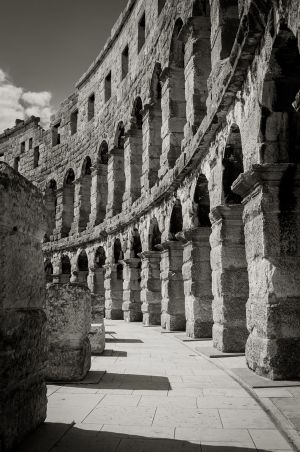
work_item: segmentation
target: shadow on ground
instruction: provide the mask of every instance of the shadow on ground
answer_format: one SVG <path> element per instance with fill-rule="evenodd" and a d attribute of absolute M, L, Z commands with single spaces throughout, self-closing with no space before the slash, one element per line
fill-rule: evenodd
<path fill-rule="evenodd" d="M 219 443 L 215 445 L 196 444 L 186 441 L 164 438 L 153 438 L 149 437 L 104 431 L 97 431 L 97 425 L 94 426 L 81 424 L 82 429 L 73 424 L 66 424 L 46 423 L 41 426 L 33 433 L 27 436 L 20 446 L 13 450 L 16 452 L 102 452 L 197 452 L 250 452 L 256 451 L 256 448 L 220 445 Z M 259 452 L 269 452 L 266 448 Z"/>
<path fill-rule="evenodd" d="M 106 338 L 105 341 L 107 343 L 119 343 L 130 344 L 141 343 L 145 343 L 142 340 L 138 339 L 122 339 L 110 338 Z"/>

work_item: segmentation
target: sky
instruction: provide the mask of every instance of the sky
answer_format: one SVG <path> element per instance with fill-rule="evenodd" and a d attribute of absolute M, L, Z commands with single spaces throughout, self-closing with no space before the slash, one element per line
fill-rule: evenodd
<path fill-rule="evenodd" d="M 46 127 L 52 112 L 56 110 L 61 102 L 73 92 L 75 83 L 88 68 L 92 62 L 100 52 L 109 36 L 112 27 L 122 11 L 126 6 L 128 0 L 0 0 L 0 133 L 6 128 L 13 126 L 16 118 L 23 119 L 32 115 L 40 116 L 42 125 Z"/>

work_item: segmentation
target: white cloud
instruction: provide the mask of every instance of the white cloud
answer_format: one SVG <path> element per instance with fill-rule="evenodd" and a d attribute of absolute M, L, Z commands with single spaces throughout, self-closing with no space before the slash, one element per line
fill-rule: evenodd
<path fill-rule="evenodd" d="M 52 113 L 51 104 L 51 93 L 46 91 L 38 92 L 25 91 L 23 88 L 15 86 L 6 73 L 0 68 L 0 133 L 7 128 L 13 127 L 15 123 L 15 119 L 25 119 L 33 115 L 41 118 L 41 124 L 43 127 L 47 127 L 50 121 L 50 117 Z"/>

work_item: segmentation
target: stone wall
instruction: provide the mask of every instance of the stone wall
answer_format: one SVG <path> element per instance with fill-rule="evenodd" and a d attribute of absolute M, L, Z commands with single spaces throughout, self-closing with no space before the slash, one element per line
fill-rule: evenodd
<path fill-rule="evenodd" d="M 45 279 L 43 269 L 43 258 L 41 246 L 41 242 L 46 226 L 46 213 L 43 207 L 42 196 L 35 187 L 16 172 L 5 164 L 0 163 L 0 203 L 1 207 L 0 222 L 1 271 L 0 280 L 1 291 L 0 298 L 0 380 L 1 384 L 0 397 L 0 450 L 4 451 L 9 449 L 45 420 L 47 403 L 45 382 L 44 378 L 46 355 Z"/>
<path fill-rule="evenodd" d="M 284 344 L 298 344 L 298 334 L 294 327 L 287 333 L 285 323 L 292 315 L 299 320 L 297 288 L 289 292 L 288 276 L 284 277 L 278 262 L 289 254 L 289 268 L 298 268 L 298 246 L 293 247 L 293 257 L 281 246 L 278 260 L 262 252 L 270 241 L 277 249 L 282 236 L 277 234 L 272 240 L 266 235 L 261 236 L 261 261 L 248 249 L 253 241 L 251 225 L 258 211 L 251 207 L 247 190 L 239 186 L 235 194 L 231 188 L 235 181 L 258 165 L 287 163 L 297 165 L 299 158 L 300 63 L 298 37 L 300 15 L 298 2 L 243 0 L 236 2 L 193 0 L 168 1 L 159 10 L 157 0 L 131 0 L 115 26 L 104 49 L 77 84 L 75 90 L 54 116 L 49 130 L 42 131 L 33 120 L 8 131 L 0 137 L 0 151 L 11 165 L 20 153 L 20 144 L 32 134 L 34 143 L 40 146 L 40 166 L 32 169 L 32 152 L 25 149 L 19 170 L 38 185 L 52 201 L 48 203 L 51 229 L 44 243 L 45 256 L 53 265 L 53 278 L 67 280 L 78 271 L 78 256 L 84 248 L 88 257 L 89 284 L 92 285 L 96 250 L 102 246 L 106 258 L 104 283 L 92 286 L 105 293 L 107 316 L 132 320 L 158 321 L 157 305 L 162 301 L 164 313 L 169 306 L 168 293 L 173 277 L 180 286 L 181 326 L 190 336 L 209 335 L 211 319 L 214 318 L 213 337 L 215 345 L 222 350 L 244 349 L 246 340 L 250 336 L 246 352 L 249 366 L 258 372 L 278 379 L 292 372 L 283 373 L 300 357 L 296 353 L 276 371 L 273 359 L 265 366 L 255 355 L 268 335 L 284 338 Z M 290 220 L 297 242 L 297 202 L 290 203 L 280 190 L 274 194 L 280 214 L 279 228 L 287 232 Z M 281 299 L 280 322 L 275 334 L 267 321 L 262 325 L 254 300 L 259 296 L 267 314 L 270 300 Z M 207 231 L 211 226 L 207 219 L 210 211 L 213 231 L 210 238 L 211 249 L 211 289 L 199 283 L 209 269 Z M 159 292 L 156 263 L 154 282 L 150 262 L 143 258 L 150 252 L 160 253 L 162 268 Z M 169 242 L 179 249 L 177 232 L 183 233 L 182 252 L 176 251 L 176 262 L 171 262 L 165 250 Z M 179 202 L 182 210 L 182 230 L 173 232 L 172 211 Z M 286 290 L 273 298 L 273 285 L 269 284 L 272 273 L 279 274 Z M 264 297 L 258 289 L 261 265 L 265 265 Z M 140 40 L 138 24 L 145 13 L 145 43 Z M 186 233 L 204 227 L 197 240 L 185 239 Z M 198 192 L 204 178 L 207 183 L 204 203 Z M 78 110 L 77 131 L 71 130 L 71 119 Z M 134 270 L 125 262 L 129 259 L 142 259 Z M 128 70 L 124 71 L 124 50 L 128 48 Z M 91 96 L 95 100 L 94 118 L 89 113 Z M 263 182 L 263 192 L 276 182 L 271 179 Z M 134 251 L 137 230 L 140 238 L 140 251 Z M 276 361 L 287 356 L 282 344 Z M 267 358 L 273 354 L 267 341 L 264 348 Z M 295 187 L 288 187 L 292 199 L 297 199 Z M 267 221 L 268 212 L 262 208 L 262 225 Z M 90 174 L 85 174 L 88 157 L 91 161 Z M 253 193 L 257 194 L 259 183 L 253 182 Z M 156 242 L 152 240 L 154 222 L 156 230 Z M 116 240 L 121 245 L 116 257 Z M 296 367 L 293 376 L 300 376 Z M 66 258 L 71 269 L 66 269 Z M 212 311 L 208 307 L 212 298 Z M 200 220 L 205 211 L 206 219 Z"/>

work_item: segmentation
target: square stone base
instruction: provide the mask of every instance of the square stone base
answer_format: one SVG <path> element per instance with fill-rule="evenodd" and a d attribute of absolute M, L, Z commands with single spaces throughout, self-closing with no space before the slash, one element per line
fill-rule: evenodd
<path fill-rule="evenodd" d="M 161 323 L 161 313 L 159 309 L 159 312 L 148 312 L 143 314 L 143 322 L 144 326 L 151 326 L 160 325 Z"/>
<path fill-rule="evenodd" d="M 176 315 L 166 314 L 168 313 L 163 313 L 161 316 L 161 324 L 162 328 L 167 330 L 168 331 L 185 331 L 186 325 L 186 321 L 185 316 L 180 314 Z"/>
<path fill-rule="evenodd" d="M 199 320 L 195 320 L 193 321 L 187 321 L 186 324 L 186 333 L 188 337 L 193 338 L 210 338 L 212 337 L 212 333 L 213 323 L 211 322 L 202 322 Z"/>
<path fill-rule="evenodd" d="M 141 311 L 136 311 L 130 310 L 132 311 L 124 311 L 123 313 L 123 317 L 125 322 L 142 322 L 143 318 L 143 315 Z"/>
<path fill-rule="evenodd" d="M 220 351 L 227 353 L 233 352 L 235 353 L 244 352 L 247 339 L 249 334 L 246 327 L 241 327 L 237 325 L 226 326 L 219 324 L 213 324 L 213 346 Z M 245 321 L 246 324 L 246 318 Z"/>
<path fill-rule="evenodd" d="M 105 318 L 109 320 L 123 320 L 123 313 L 122 309 L 113 309 L 105 308 Z"/>

